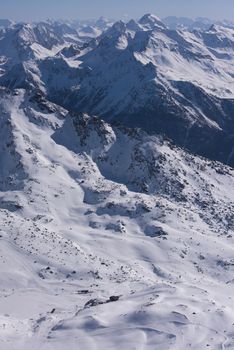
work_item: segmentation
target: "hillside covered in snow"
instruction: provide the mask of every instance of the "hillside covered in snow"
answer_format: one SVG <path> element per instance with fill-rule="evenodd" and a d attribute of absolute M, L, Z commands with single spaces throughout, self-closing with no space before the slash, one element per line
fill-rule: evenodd
<path fill-rule="evenodd" d="M 171 28 L 154 15 L 145 15 L 138 21 L 112 23 L 104 18 L 86 23 L 61 21 L 29 24 L 0 22 L 0 293 L 0 350 L 105 350 L 110 349 L 143 350 L 234 349 L 233 287 L 234 251 L 233 245 L 234 224 L 234 30 L 229 26 L 214 25 L 207 29 Z"/>

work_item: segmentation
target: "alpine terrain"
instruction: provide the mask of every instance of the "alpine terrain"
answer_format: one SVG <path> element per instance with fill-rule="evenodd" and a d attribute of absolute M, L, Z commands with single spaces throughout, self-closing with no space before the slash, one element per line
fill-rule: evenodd
<path fill-rule="evenodd" d="M 139 21 L 119 22 L 103 18 L 91 21 L 51 21 L 36 23 L 16 23 L 6 20 L 0 20 L 0 339 L 0 350 L 190 350 L 234 350 L 234 67 L 234 26 L 229 22 L 212 23 L 203 19 L 192 21 L 171 17 L 162 21 L 154 15 L 146 14 Z"/>

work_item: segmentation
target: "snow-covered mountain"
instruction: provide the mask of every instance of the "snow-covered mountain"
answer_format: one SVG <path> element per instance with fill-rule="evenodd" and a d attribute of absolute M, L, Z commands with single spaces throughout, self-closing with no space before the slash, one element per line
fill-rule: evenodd
<path fill-rule="evenodd" d="M 108 125 L 98 118 L 82 114 L 71 114 L 62 108 L 47 101 L 40 95 L 27 93 L 23 90 L 8 91 L 2 88 L 0 97 L 1 115 L 1 164 L 0 203 L 1 229 L 0 233 L 1 265 L 0 325 L 1 333 L 0 347 L 5 350 L 20 349 L 84 349 L 118 349 L 120 345 L 129 349 L 154 349 L 156 344 L 162 349 L 200 349 L 209 346 L 213 349 L 233 348 L 233 239 L 234 181 L 233 170 L 224 165 L 193 156 L 165 141 L 161 137 L 151 136 L 140 130 Z"/>
<path fill-rule="evenodd" d="M 115 21 L 104 17 L 100 17 L 99 19 L 85 20 L 73 20 L 69 21 L 63 20 L 53 21 L 49 21 L 47 22 L 51 24 L 56 26 L 58 26 L 56 25 L 69 27 L 77 32 L 79 36 L 83 41 L 87 41 L 93 38 L 95 38 L 101 35 L 103 31 L 105 31 L 114 24 Z"/>
<path fill-rule="evenodd" d="M 110 122 L 121 122 L 128 126 L 137 126 L 154 133 L 164 134 L 179 146 L 184 147 L 195 153 L 233 165 L 234 105 L 234 82 L 233 78 L 234 60 L 234 29 L 214 25 L 205 31 L 170 30 L 155 15 L 145 15 L 137 22 L 132 20 L 127 23 L 119 21 L 96 38 L 91 36 L 86 42 L 67 25 L 42 23 L 31 25 L 15 25 L 2 34 L 0 51 L 1 59 L 1 70 L 0 83 L 6 87 L 19 88 L 31 88 L 39 90 L 52 101 L 72 111 L 98 115 Z"/>
<path fill-rule="evenodd" d="M 212 20 L 208 18 L 199 17 L 195 19 L 184 17 L 169 16 L 169 17 L 164 18 L 163 21 L 166 25 L 168 27 L 171 29 L 179 29 L 181 30 L 186 29 L 191 31 L 194 30 L 207 30 L 214 24 L 222 26 L 229 28 L 234 28 L 234 21 L 222 20 L 223 21 Z"/>
<path fill-rule="evenodd" d="M 155 15 L 147 14 L 138 21 L 112 23 L 104 18 L 86 23 L 58 21 L 54 22 L 10 24 L 0 31 L 0 302 L 0 350 L 73 350 L 120 349 L 169 350 L 234 349 L 233 328 L 233 298 L 234 170 L 234 75 L 234 30 L 217 24 L 205 30 L 171 30 Z"/>

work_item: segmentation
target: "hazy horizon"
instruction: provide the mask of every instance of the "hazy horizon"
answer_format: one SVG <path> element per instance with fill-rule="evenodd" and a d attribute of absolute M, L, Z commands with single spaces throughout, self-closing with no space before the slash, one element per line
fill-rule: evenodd
<path fill-rule="evenodd" d="M 102 17 L 117 19 L 139 18 L 146 13 L 153 13 L 162 18 L 169 16 L 186 17 L 194 18 L 199 17 L 206 17 L 215 20 L 234 20 L 234 0 L 198 0 L 194 3 L 188 4 L 188 0 L 173 0 L 173 4 L 170 0 L 148 0 L 143 3 L 142 0 L 119 0 L 118 3 L 110 0 L 100 0 L 96 1 L 92 0 L 40 0 L 40 2 L 32 2 L 32 0 L 4 0 L 0 0 L 1 10 L 0 18 L 10 19 L 14 21 L 37 21 L 49 19 L 62 19 L 71 20 L 78 19 L 83 20 Z"/>

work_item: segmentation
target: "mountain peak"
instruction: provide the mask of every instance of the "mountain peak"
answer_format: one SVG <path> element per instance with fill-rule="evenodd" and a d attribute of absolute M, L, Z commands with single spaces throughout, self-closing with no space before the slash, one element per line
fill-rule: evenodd
<path fill-rule="evenodd" d="M 140 24 L 147 27 L 149 29 L 154 29 L 155 27 L 159 28 L 164 29 L 166 28 L 165 24 L 160 20 L 160 18 L 153 14 L 145 14 L 139 21 Z"/>
<path fill-rule="evenodd" d="M 120 21 L 115 22 L 112 27 L 113 29 L 119 32 L 121 32 L 125 31 L 126 27 L 126 25 L 122 20 L 118 20 Z"/>

